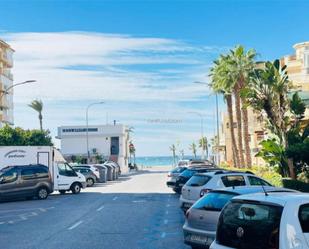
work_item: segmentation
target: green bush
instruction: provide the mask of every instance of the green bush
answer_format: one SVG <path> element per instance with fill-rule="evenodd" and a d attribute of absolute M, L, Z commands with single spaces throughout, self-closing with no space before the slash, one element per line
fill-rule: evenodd
<path fill-rule="evenodd" d="M 309 183 L 306 183 L 298 180 L 294 180 L 289 178 L 284 178 L 282 179 L 283 187 L 297 190 L 303 192 L 309 192 Z"/>

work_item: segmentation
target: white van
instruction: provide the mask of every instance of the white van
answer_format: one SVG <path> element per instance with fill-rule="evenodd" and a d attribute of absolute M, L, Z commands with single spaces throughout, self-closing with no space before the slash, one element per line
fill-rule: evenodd
<path fill-rule="evenodd" d="M 86 180 L 84 175 L 74 171 L 70 165 L 66 161 L 60 152 L 55 148 L 51 146 L 0 146 L 0 170 L 5 167 L 10 166 L 22 166 L 32 164 L 40 164 L 44 165 L 48 167 L 53 181 L 53 185 L 54 191 L 59 191 L 62 195 L 67 191 L 71 191 L 75 194 L 79 193 L 81 189 L 86 187 Z"/>

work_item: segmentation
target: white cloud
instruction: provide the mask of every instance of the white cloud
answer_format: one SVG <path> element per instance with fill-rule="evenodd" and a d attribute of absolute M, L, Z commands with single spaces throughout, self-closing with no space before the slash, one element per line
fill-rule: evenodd
<path fill-rule="evenodd" d="M 15 64 L 13 70 L 15 82 L 19 82 L 30 79 L 36 79 L 37 83 L 22 86 L 15 88 L 14 101 L 16 105 L 15 117 L 16 125 L 32 128 L 37 126 L 33 121 L 36 114 L 25 105 L 35 98 L 41 98 L 45 104 L 46 118 L 45 123 L 55 136 L 57 126 L 68 124 L 80 124 L 84 114 L 84 107 L 89 102 L 103 99 L 107 102 L 107 108 L 110 115 L 120 119 L 123 123 L 129 122 L 136 123 L 138 128 L 149 128 L 150 124 L 143 124 L 144 120 L 155 115 L 161 116 L 181 116 L 190 111 L 199 109 L 201 100 L 209 90 L 201 85 L 192 84 L 193 81 L 207 80 L 208 69 L 212 59 L 222 48 L 205 46 L 197 47 L 184 42 L 170 39 L 134 37 L 127 35 L 74 32 L 65 32 L 61 33 L 4 33 L 3 37 L 16 51 L 14 55 Z M 137 130 L 136 135 L 137 141 L 142 141 L 153 138 L 161 145 L 168 141 L 172 142 L 178 135 L 171 135 L 162 130 L 162 137 L 150 134 L 141 136 Z M 98 123 L 105 119 L 105 113 L 103 117 L 95 119 Z M 188 141 L 192 134 L 188 132 L 185 136 Z M 151 128 L 159 130 L 162 129 L 154 126 Z M 190 105 L 181 104 L 190 101 Z M 161 154 L 167 148 L 161 148 Z M 112 103 L 113 107 L 108 106 L 108 103 Z M 150 151 L 149 147 L 144 151 Z M 205 112 L 212 113 L 207 109 Z M 195 102 L 194 106 L 191 102 Z"/>

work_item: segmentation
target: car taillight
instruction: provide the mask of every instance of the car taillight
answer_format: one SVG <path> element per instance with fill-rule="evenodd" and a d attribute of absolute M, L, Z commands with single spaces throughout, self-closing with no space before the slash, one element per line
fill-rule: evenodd
<path fill-rule="evenodd" d="M 202 189 L 200 192 L 200 197 L 202 197 L 211 191 L 209 190 L 211 189 Z"/>

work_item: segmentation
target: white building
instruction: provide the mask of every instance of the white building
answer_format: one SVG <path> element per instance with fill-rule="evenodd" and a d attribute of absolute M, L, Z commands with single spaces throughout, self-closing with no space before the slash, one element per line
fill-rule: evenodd
<path fill-rule="evenodd" d="M 5 91 L 13 85 L 13 76 L 11 73 L 11 69 L 13 66 L 13 56 L 14 50 L 8 44 L 1 40 L 0 41 L 0 98 L 1 96 L 0 103 L 0 127 L 2 127 L 4 123 L 8 124 L 13 125 L 14 121 L 13 114 L 13 90 Z"/>
<path fill-rule="evenodd" d="M 118 162 L 122 169 L 122 172 L 126 172 L 128 169 L 128 160 L 129 154 L 128 145 L 129 141 L 128 131 L 126 126 L 119 124 L 114 125 L 94 125 L 88 126 L 88 138 L 90 157 L 92 162 L 96 161 L 95 160 L 95 156 L 98 155 L 102 156 L 106 159 L 112 160 Z M 58 134 L 57 138 L 61 140 L 61 151 L 64 156 L 69 159 L 73 156 L 82 156 L 83 158 L 87 158 L 87 133 L 86 126 L 62 126 L 58 128 Z"/>

